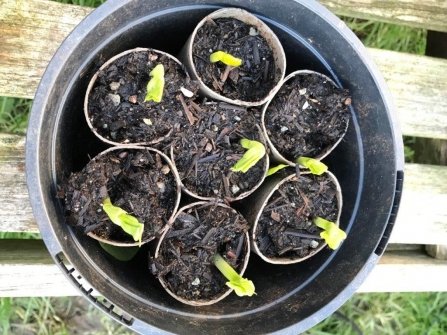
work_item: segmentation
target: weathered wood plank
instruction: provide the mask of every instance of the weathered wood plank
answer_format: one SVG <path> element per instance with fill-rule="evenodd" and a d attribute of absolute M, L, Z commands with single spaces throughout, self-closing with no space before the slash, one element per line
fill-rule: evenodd
<path fill-rule="evenodd" d="M 90 8 L 63 4 L 52 1 L 35 0 L 31 1 L 23 0 L 0 0 L 0 88 L 0 95 L 5 96 L 32 98 L 47 64 L 61 43 L 79 22 L 94 9 Z"/>
<path fill-rule="evenodd" d="M 447 240 L 447 168 L 442 166 L 411 164 L 405 165 L 404 188 L 402 195 L 401 203 L 394 230 L 390 238 L 390 243 L 427 244 L 445 244 Z"/>
<path fill-rule="evenodd" d="M 447 261 L 435 259 L 419 251 L 398 251 L 394 252 L 385 252 L 379 263 L 357 292 L 432 292 L 447 291 L 447 282 L 445 279 L 447 275 Z"/>
<path fill-rule="evenodd" d="M 33 216 L 26 185 L 25 168 L 25 136 L 2 134 L 0 132 L 0 227 L 0 231 L 7 232 L 39 232 Z"/>
<path fill-rule="evenodd" d="M 401 205 L 395 228 L 390 239 L 390 243 L 425 244 L 444 244 L 447 239 L 447 167 L 429 165 L 407 164 L 405 168 L 404 189 Z M 37 232 L 38 230 L 30 207 L 26 185 L 24 169 L 24 137 L 15 135 L 0 134 L 0 204 L 0 231 L 9 232 Z"/>
<path fill-rule="evenodd" d="M 447 82 L 439 75 L 442 73 L 447 73 L 447 60 L 415 55 L 410 55 L 401 53 L 375 49 L 369 49 L 369 50 L 380 69 L 393 96 L 398 112 L 403 134 L 406 135 L 444 139 L 447 139 Z"/>
<path fill-rule="evenodd" d="M 30 1 L 0 0 L 0 65 L 0 95 L 19 97 L 32 98 L 46 66 L 59 45 L 69 33 L 92 9 L 40 0 Z M 404 134 L 408 135 L 447 139 L 447 84 L 438 73 L 447 73 L 447 61 L 438 59 L 380 50 L 369 49 L 387 81 L 396 102 Z M 339 0 L 323 2 L 333 10 L 347 7 L 364 14 L 366 6 L 373 12 L 400 18 L 400 14 L 383 13 L 383 9 L 387 9 L 393 3 L 416 13 L 405 16 L 417 18 L 420 13 L 422 18 L 426 18 L 424 12 L 431 16 L 431 10 L 437 15 L 443 15 L 447 21 L 446 2 L 432 1 L 416 4 L 422 9 L 417 9 L 413 2 L 383 1 L 364 0 L 360 2 Z M 430 22 L 436 21 L 430 16 Z"/>
<path fill-rule="evenodd" d="M 74 296 L 80 295 L 53 262 L 42 241 L 36 240 L 0 240 L 0 297 L 62 296 Z M 420 291 L 447 291 L 447 281 L 443 280 L 447 275 L 447 261 L 436 260 L 418 251 L 395 251 L 385 253 L 376 267 L 359 290 L 359 292 L 392 292 L 397 291 L 401 292 Z"/>
<path fill-rule="evenodd" d="M 319 2 L 338 15 L 342 15 L 364 19 L 369 19 L 396 24 L 403 25 L 432 30 L 447 32 L 446 18 L 447 18 L 447 1 L 431 0 L 418 1 L 414 0 L 321 0 L 317 0 Z"/>

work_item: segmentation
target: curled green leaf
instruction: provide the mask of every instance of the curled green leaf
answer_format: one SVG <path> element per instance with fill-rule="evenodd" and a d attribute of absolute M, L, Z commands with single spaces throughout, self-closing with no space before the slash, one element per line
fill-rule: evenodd
<path fill-rule="evenodd" d="M 225 277 L 229 280 L 226 285 L 232 289 L 234 289 L 235 293 L 239 296 L 251 296 L 254 294 L 256 294 L 254 285 L 252 281 L 241 277 L 225 260 L 220 254 L 217 253 L 213 256 L 212 261 L 213 263 Z"/>
<path fill-rule="evenodd" d="M 326 220 L 320 217 L 316 217 L 312 220 L 317 226 L 324 230 L 320 235 L 326 242 L 330 248 L 334 250 L 338 248 L 343 240 L 345 240 L 347 237 L 346 233 L 342 230 L 334 223 Z"/>
<path fill-rule="evenodd" d="M 112 205 L 110 198 L 106 198 L 103 204 L 103 208 L 105 212 L 113 223 L 121 227 L 125 232 L 129 234 L 133 237 L 134 241 L 138 241 L 141 247 L 141 242 L 142 236 L 144 229 L 144 224 L 140 223 L 137 218 L 129 214 L 125 211 L 119 207 Z"/>
<path fill-rule="evenodd" d="M 285 168 L 289 166 L 290 165 L 285 164 L 282 164 L 278 165 L 269 169 L 266 175 L 267 176 L 269 176 L 275 173 L 280 170 Z"/>
<path fill-rule="evenodd" d="M 216 51 L 210 55 L 210 62 L 213 63 L 220 61 L 226 65 L 231 66 L 237 67 L 241 65 L 242 64 L 242 60 L 233 56 L 230 54 L 223 51 Z"/>
<path fill-rule="evenodd" d="M 327 171 L 328 167 L 323 163 L 315 159 L 306 157 L 299 157 L 296 161 L 299 165 L 307 167 L 311 172 L 311 173 L 316 175 L 320 175 Z"/>
<path fill-rule="evenodd" d="M 155 66 L 149 74 L 152 77 L 148 83 L 147 88 L 147 94 L 144 101 L 148 101 L 152 100 L 158 103 L 161 102 L 165 82 L 164 77 L 164 68 L 162 64 L 157 64 L 159 65 Z"/>
<path fill-rule="evenodd" d="M 236 163 L 231 169 L 231 171 L 236 172 L 240 172 L 245 173 L 252 167 L 261 159 L 263 158 L 266 152 L 265 148 L 263 144 L 259 142 L 246 139 L 241 139 L 240 144 L 243 148 L 248 149 L 240 159 Z"/>

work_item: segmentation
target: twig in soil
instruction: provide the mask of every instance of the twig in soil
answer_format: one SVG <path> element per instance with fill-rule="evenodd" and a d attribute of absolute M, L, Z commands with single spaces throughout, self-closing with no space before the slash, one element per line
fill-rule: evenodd
<path fill-rule="evenodd" d="M 279 257 L 280 256 L 289 251 L 293 249 L 293 246 L 289 246 L 285 248 L 284 248 L 278 252 Z"/>
<path fill-rule="evenodd" d="M 213 227 L 213 229 L 212 227 L 204 237 L 201 242 L 202 245 L 207 243 L 208 241 L 211 237 L 216 232 L 217 228 Z"/>
<path fill-rule="evenodd" d="M 205 163 L 213 161 L 218 158 L 221 154 L 219 153 L 217 154 L 212 155 L 199 159 L 198 161 L 197 159 L 197 164 Z"/>
<path fill-rule="evenodd" d="M 225 193 L 225 194 L 227 197 L 231 197 L 231 195 L 229 187 L 229 181 L 227 177 L 226 177 L 224 173 L 222 173 L 222 177 Z"/>
<path fill-rule="evenodd" d="M 287 235 L 290 235 L 303 238 L 316 239 L 323 239 L 318 235 L 314 234 L 304 233 L 299 230 L 298 230 L 291 228 L 287 228 L 283 233 Z"/>
<path fill-rule="evenodd" d="M 223 72 L 221 76 L 221 80 L 224 84 L 225 83 L 227 79 L 229 74 L 233 67 L 227 65 L 224 72 Z"/>
<path fill-rule="evenodd" d="M 269 73 L 269 62 L 267 59 L 265 62 L 265 66 L 263 76 L 263 81 L 266 82 L 267 82 Z"/>
<path fill-rule="evenodd" d="M 214 74 L 212 74 L 213 81 L 216 86 L 217 84 L 217 88 L 218 87 L 220 91 L 223 91 L 223 89 L 219 82 L 218 81 Z"/>
<path fill-rule="evenodd" d="M 259 49 L 258 45 L 256 41 L 253 41 L 252 47 L 253 49 L 253 56 L 254 64 L 257 65 L 261 62 L 260 61 Z"/>
<path fill-rule="evenodd" d="M 178 237 L 186 234 L 190 232 L 195 228 L 193 227 L 189 228 L 187 228 L 185 229 L 172 231 L 167 234 L 165 238 L 167 239 L 175 237 Z"/>
<path fill-rule="evenodd" d="M 197 112 L 202 113 L 204 112 L 204 109 L 203 109 L 198 105 L 194 102 L 193 101 L 189 101 L 190 104 Z"/>
<path fill-rule="evenodd" d="M 236 251 L 236 258 L 239 259 L 239 257 L 241 254 L 243 245 L 245 238 L 245 234 L 241 234 L 240 239 L 239 237 L 238 245 Z"/>
<path fill-rule="evenodd" d="M 303 199 L 305 206 L 307 209 L 311 210 L 309 206 L 309 201 L 308 199 L 300 189 L 300 188 L 296 186 L 294 187 L 296 191 L 298 196 L 299 196 Z"/>
<path fill-rule="evenodd" d="M 283 199 L 283 197 L 279 197 L 275 199 L 269 204 L 265 207 L 264 211 L 269 209 L 272 206 L 278 202 Z"/>
<path fill-rule="evenodd" d="M 181 103 L 184 110 L 185 114 L 187 117 L 189 121 L 190 125 L 193 125 L 195 121 L 195 119 L 189 109 L 185 102 L 185 101 L 182 95 L 180 94 L 179 93 L 176 97 Z"/>
<path fill-rule="evenodd" d="M 200 148 L 197 153 L 193 156 L 192 162 L 185 175 L 184 178 L 187 178 L 189 174 L 190 174 L 192 170 L 196 165 L 196 164 L 200 157 L 202 153 L 202 148 Z"/>
<path fill-rule="evenodd" d="M 291 206 L 294 204 L 292 203 L 288 203 L 286 204 L 277 206 L 272 208 L 266 209 L 264 209 L 264 212 L 267 212 L 282 208 L 286 207 Z"/>
<path fill-rule="evenodd" d="M 193 56 L 199 58 L 200 59 L 207 64 L 208 64 L 208 61 L 206 60 L 202 57 L 196 54 L 193 54 Z"/>
<path fill-rule="evenodd" d="M 241 111 L 245 111 L 247 110 L 246 107 L 240 106 L 235 105 L 223 102 L 220 102 L 219 104 L 219 108 L 223 109 L 236 110 Z"/>

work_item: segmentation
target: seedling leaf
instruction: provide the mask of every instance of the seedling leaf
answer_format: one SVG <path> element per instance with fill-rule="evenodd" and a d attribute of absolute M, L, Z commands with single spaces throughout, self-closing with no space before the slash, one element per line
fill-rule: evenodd
<path fill-rule="evenodd" d="M 210 55 L 210 62 L 213 63 L 220 61 L 226 65 L 231 66 L 237 67 L 241 65 L 242 64 L 242 60 L 233 56 L 230 54 L 223 51 L 216 51 Z"/>
<path fill-rule="evenodd" d="M 314 217 L 313 221 L 316 225 L 324 230 L 320 235 L 326 242 L 330 248 L 334 250 L 338 248 L 342 241 L 346 239 L 347 237 L 346 233 L 342 230 L 334 223 L 326 220 L 320 217 Z"/>
<path fill-rule="evenodd" d="M 157 64 L 159 65 L 155 66 L 149 74 L 152 77 L 148 83 L 147 88 L 147 94 L 144 101 L 148 101 L 152 100 L 158 103 L 161 102 L 163 92 L 164 88 L 164 68 L 162 64 Z"/>
<path fill-rule="evenodd" d="M 270 168 L 267 173 L 266 176 L 269 176 L 284 168 L 288 167 L 290 165 L 284 164 L 280 164 L 280 165 Z"/>
<path fill-rule="evenodd" d="M 226 284 L 229 287 L 234 290 L 237 295 L 241 297 L 244 296 L 251 296 L 254 294 L 256 294 L 254 285 L 252 281 L 241 277 L 225 260 L 220 254 L 217 253 L 213 256 L 212 261 L 222 274 L 229 280 Z"/>
<path fill-rule="evenodd" d="M 296 161 L 298 164 L 306 167 L 310 170 L 312 174 L 319 175 L 320 175 L 327 171 L 328 167 L 323 163 L 315 159 L 310 158 L 306 157 L 299 157 Z"/>
<path fill-rule="evenodd" d="M 263 144 L 259 142 L 246 139 L 241 139 L 240 144 L 243 148 L 248 149 L 240 159 L 236 163 L 231 169 L 231 171 L 236 172 L 240 172 L 245 173 L 259 161 L 264 156 L 266 152 L 265 148 Z"/>
<path fill-rule="evenodd" d="M 112 205 L 110 198 L 106 198 L 103 204 L 103 208 L 106 213 L 112 222 L 117 225 L 121 227 L 124 231 L 132 236 L 134 240 L 139 242 L 139 246 L 141 246 L 141 242 L 142 236 L 144 229 L 144 224 L 140 223 L 137 218 L 128 214 L 124 210 L 119 207 Z"/>

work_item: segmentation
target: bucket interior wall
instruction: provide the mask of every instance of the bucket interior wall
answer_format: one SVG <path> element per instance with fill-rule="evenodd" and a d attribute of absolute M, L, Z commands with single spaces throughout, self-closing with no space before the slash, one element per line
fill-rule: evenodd
<path fill-rule="evenodd" d="M 300 69 L 308 69 L 321 72 L 331 77 L 341 86 L 350 90 L 353 104 L 351 121 L 345 139 L 325 161 L 339 180 L 343 193 L 343 208 L 340 226 L 348 232 L 348 238 L 336 252 L 326 248 L 310 259 L 294 265 L 282 266 L 264 263 L 253 253 L 245 275 L 255 283 L 257 295 L 252 298 L 239 298 L 234 294 L 217 304 L 201 308 L 184 305 L 169 296 L 149 271 L 148 260 L 149 246 L 144 246 L 133 261 L 126 263 L 114 260 L 101 249 L 97 242 L 65 226 L 63 206 L 55 199 L 56 185 L 74 171 L 79 171 L 93 157 L 106 148 L 90 131 L 84 119 L 83 108 L 84 95 L 89 81 L 96 69 L 109 58 L 127 49 L 138 47 L 151 47 L 177 55 L 189 35 L 200 20 L 218 7 L 199 4 L 184 5 L 185 1 L 169 1 L 165 5 L 139 1 L 112 1 L 121 10 L 115 10 L 107 3 L 87 19 L 94 24 L 91 32 L 77 31 L 83 38 L 75 45 L 69 36 L 66 60 L 46 74 L 53 79 L 47 86 L 51 88 L 40 111 L 38 105 L 33 106 L 33 113 L 40 115 L 39 148 L 40 155 L 39 170 L 43 190 L 42 196 L 50 222 L 53 236 L 44 235 L 45 243 L 58 243 L 75 268 L 109 300 L 140 321 L 171 332 L 200 331 L 214 333 L 249 329 L 254 333 L 264 333 L 295 325 L 295 330 L 304 329 L 322 320 L 326 315 L 310 318 L 340 295 L 354 280 L 376 249 L 387 223 L 394 196 L 396 173 L 396 148 L 389 110 L 374 77 L 353 44 L 342 37 L 343 25 L 335 26 L 312 11 L 320 5 L 310 6 L 293 1 L 258 1 L 248 4 L 228 0 L 227 5 L 239 6 L 260 16 L 275 32 L 283 45 L 287 59 L 287 73 Z M 339 308 L 340 302 L 331 309 Z"/>

